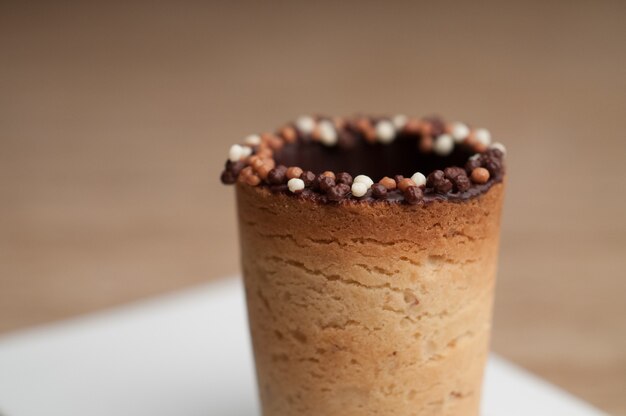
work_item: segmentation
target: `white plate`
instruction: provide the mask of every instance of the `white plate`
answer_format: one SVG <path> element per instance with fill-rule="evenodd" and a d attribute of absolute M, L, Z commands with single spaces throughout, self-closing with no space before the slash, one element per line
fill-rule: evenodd
<path fill-rule="evenodd" d="M 191 290 L 69 321 L 0 338 L 0 413 L 4 416 L 110 416 L 114 415 L 155 416 L 258 416 L 258 408 L 240 279 L 230 279 Z M 483 404 L 485 416 L 590 416 L 603 414 L 581 401 L 492 355 L 488 365 Z"/>

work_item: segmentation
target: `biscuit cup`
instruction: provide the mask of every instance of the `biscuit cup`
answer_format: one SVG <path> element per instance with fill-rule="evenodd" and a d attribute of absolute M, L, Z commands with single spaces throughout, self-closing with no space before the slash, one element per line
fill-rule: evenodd
<path fill-rule="evenodd" d="M 476 184 L 461 192 L 449 172 L 438 179 L 449 177 L 453 187 L 445 194 L 431 172 L 428 183 L 418 186 L 419 202 L 407 204 L 408 190 L 390 189 L 383 199 L 374 197 L 372 187 L 360 199 L 349 193 L 339 202 L 326 199 L 319 183 L 309 181 L 311 193 L 293 192 L 278 183 L 250 187 L 245 178 L 236 185 L 242 265 L 259 390 L 264 416 L 437 415 L 478 416 L 483 372 L 488 353 L 498 250 L 500 215 L 503 197 L 502 171 L 493 171 L 491 183 Z M 480 164 L 496 169 L 488 164 L 503 154 L 499 149 L 482 158 L 470 159 L 467 150 L 468 178 Z"/>

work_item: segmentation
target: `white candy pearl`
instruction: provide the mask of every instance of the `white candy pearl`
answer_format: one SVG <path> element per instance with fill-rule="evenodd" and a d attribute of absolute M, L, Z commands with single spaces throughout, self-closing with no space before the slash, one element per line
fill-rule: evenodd
<path fill-rule="evenodd" d="M 256 146 L 260 144 L 261 143 L 261 139 L 259 135 L 255 134 L 252 134 L 245 137 L 244 142 L 247 145 L 252 146 Z"/>
<path fill-rule="evenodd" d="M 372 179 L 366 175 L 358 175 L 358 176 L 354 178 L 353 183 L 363 183 L 366 187 L 366 189 L 369 189 L 373 184 L 374 183 Z"/>
<path fill-rule="evenodd" d="M 426 176 L 419 172 L 416 172 L 411 178 L 411 179 L 418 187 L 426 184 Z"/>
<path fill-rule="evenodd" d="M 235 162 L 239 161 L 242 157 L 243 151 L 242 146 L 235 144 L 230 147 L 229 154 L 229 159 L 231 162 Z"/>
<path fill-rule="evenodd" d="M 475 129 L 474 136 L 476 140 L 477 141 L 485 146 L 489 146 L 491 142 L 491 135 L 490 133 L 487 129 L 481 128 L 476 130 Z"/>
<path fill-rule="evenodd" d="M 295 123 L 298 130 L 304 134 L 311 134 L 313 131 L 315 127 L 315 121 L 312 117 L 308 116 L 301 116 L 299 117 L 298 117 Z"/>
<path fill-rule="evenodd" d="M 324 120 L 319 123 L 320 142 L 328 146 L 332 146 L 336 144 L 338 140 L 338 136 L 333 123 L 327 120 Z"/>
<path fill-rule="evenodd" d="M 377 139 L 382 143 L 387 144 L 392 142 L 395 138 L 396 131 L 394 126 L 391 121 L 382 120 L 377 123 L 375 128 L 376 132 Z"/>
<path fill-rule="evenodd" d="M 292 193 L 294 193 L 302 190 L 305 188 L 305 184 L 303 180 L 296 178 L 292 178 L 287 182 L 288 188 Z"/>
<path fill-rule="evenodd" d="M 481 154 L 477 153 L 469 157 L 469 160 L 476 160 L 480 158 L 481 156 Z"/>
<path fill-rule="evenodd" d="M 402 114 L 398 114 L 393 117 L 392 122 L 396 130 L 401 130 L 406 125 L 408 121 L 408 117 L 407 116 Z"/>
<path fill-rule="evenodd" d="M 467 138 L 470 133 L 470 129 L 469 128 L 466 124 L 458 122 L 454 123 L 453 124 L 451 130 L 451 134 L 455 141 L 455 142 L 459 143 L 463 141 Z"/>
<path fill-rule="evenodd" d="M 505 146 L 502 143 L 496 142 L 490 146 L 490 148 L 499 150 L 504 154 L 506 154 L 506 150 Z"/>
<path fill-rule="evenodd" d="M 454 141 L 451 135 L 446 134 L 442 134 L 436 138 L 433 148 L 434 152 L 440 156 L 445 156 L 449 155 L 452 151 L 454 147 Z"/>
<path fill-rule="evenodd" d="M 368 187 L 365 183 L 361 182 L 353 182 L 351 189 L 352 195 L 356 197 L 360 197 L 364 196 L 367 192 L 368 191 Z"/>
<path fill-rule="evenodd" d="M 253 150 L 251 147 L 247 146 L 241 146 L 241 157 L 244 158 L 245 158 L 251 155 Z"/>

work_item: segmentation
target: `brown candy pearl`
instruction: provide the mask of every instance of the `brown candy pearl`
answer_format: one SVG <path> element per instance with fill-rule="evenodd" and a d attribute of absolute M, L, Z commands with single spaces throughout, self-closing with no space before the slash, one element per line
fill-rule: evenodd
<path fill-rule="evenodd" d="M 460 175 L 466 175 L 466 174 L 465 170 L 459 167 L 449 167 L 445 168 L 444 173 L 445 177 L 451 180 L 452 180 L 459 176 Z"/>
<path fill-rule="evenodd" d="M 350 186 L 343 183 L 341 183 L 328 189 L 326 193 L 328 199 L 336 202 L 341 200 L 345 198 L 350 191 Z"/>
<path fill-rule="evenodd" d="M 422 200 L 423 196 L 423 192 L 419 187 L 415 186 L 410 186 L 404 190 L 403 195 L 407 203 L 414 205 L 418 203 Z"/>
<path fill-rule="evenodd" d="M 376 132 L 371 122 L 368 118 L 360 118 L 356 123 L 356 127 L 361 133 L 368 142 L 372 143 L 376 141 Z"/>
<path fill-rule="evenodd" d="M 480 159 L 481 158 L 472 158 L 474 159 L 470 159 L 466 162 L 465 167 L 466 172 L 471 174 L 471 172 L 475 169 L 479 167 L 481 167 L 482 163 Z"/>
<path fill-rule="evenodd" d="M 504 157 L 504 154 L 502 150 L 498 148 L 490 148 L 487 153 L 494 156 L 495 157 L 501 159 Z"/>
<path fill-rule="evenodd" d="M 264 164 L 270 169 L 272 169 L 276 167 L 276 163 L 274 159 L 272 158 L 265 158 L 263 159 L 262 159 Z"/>
<path fill-rule="evenodd" d="M 444 179 L 445 177 L 444 172 L 440 170 L 436 170 L 432 172 L 427 176 L 426 187 L 430 188 L 434 187 L 435 183 L 440 181 Z"/>
<path fill-rule="evenodd" d="M 295 129 L 290 126 L 286 126 L 281 129 L 279 134 L 280 134 L 287 143 L 293 143 L 296 141 L 297 137 L 297 133 Z"/>
<path fill-rule="evenodd" d="M 261 180 L 261 178 L 255 174 L 251 174 L 251 175 L 245 177 L 244 182 L 251 186 L 256 186 L 260 184 Z"/>
<path fill-rule="evenodd" d="M 280 138 L 270 133 L 263 133 L 261 136 L 262 141 L 266 144 L 273 150 L 279 150 L 284 144 L 283 140 Z"/>
<path fill-rule="evenodd" d="M 297 167 L 289 167 L 287 170 L 286 175 L 288 179 L 298 178 L 302 175 L 303 171 L 301 168 Z"/>
<path fill-rule="evenodd" d="M 270 158 L 274 155 L 271 149 L 265 145 L 261 144 L 256 152 L 256 156 L 257 156 L 262 159 L 265 159 Z"/>
<path fill-rule="evenodd" d="M 474 132 L 471 132 L 467 139 L 466 138 L 465 144 L 469 146 L 475 153 L 482 153 L 486 151 L 487 150 L 487 146 L 486 146 L 482 143 L 477 141 L 474 136 Z"/>
<path fill-rule="evenodd" d="M 427 180 L 426 186 L 433 189 L 438 193 L 444 194 L 452 190 L 453 186 L 452 182 L 446 178 L 444 172 L 440 170 L 436 170 L 428 175 Z"/>
<path fill-rule="evenodd" d="M 415 135 L 419 135 L 421 130 L 421 121 L 416 119 L 409 119 L 405 125 L 404 127 L 404 131 L 406 134 Z"/>
<path fill-rule="evenodd" d="M 326 171 L 321 174 L 323 176 L 329 177 L 333 179 L 336 179 L 335 173 L 331 171 Z"/>
<path fill-rule="evenodd" d="M 387 189 L 383 184 L 378 183 L 371 186 L 373 187 L 369 188 L 371 189 L 372 193 L 373 196 L 378 199 L 383 199 L 387 197 L 388 190 Z"/>
<path fill-rule="evenodd" d="M 486 151 L 487 150 L 487 146 L 484 145 L 484 144 L 476 142 L 473 146 L 474 151 L 478 153 L 482 153 Z"/>
<path fill-rule="evenodd" d="M 252 167 L 249 166 L 242 169 L 237 179 L 241 182 L 246 183 L 247 183 L 247 179 L 251 176 L 256 176 Z"/>
<path fill-rule="evenodd" d="M 452 182 L 446 179 L 445 181 L 435 187 L 435 191 L 442 194 L 445 194 L 449 192 L 453 189 L 453 185 Z"/>
<path fill-rule="evenodd" d="M 252 155 L 249 161 L 250 166 L 251 166 L 255 169 L 265 164 L 264 163 L 263 161 L 259 156 L 255 155 L 253 157 Z"/>
<path fill-rule="evenodd" d="M 501 160 L 489 154 L 482 155 L 482 167 L 488 170 L 491 176 L 494 176 L 501 171 L 502 165 Z"/>
<path fill-rule="evenodd" d="M 415 182 L 409 178 L 405 178 L 399 181 L 397 186 L 400 191 L 404 192 L 407 188 L 416 186 Z"/>
<path fill-rule="evenodd" d="M 391 190 L 396 189 L 397 185 L 395 180 L 389 177 L 384 177 L 379 181 L 379 185 L 380 184 L 386 188 L 387 190 Z"/>
<path fill-rule="evenodd" d="M 459 167 L 449 167 L 444 169 L 444 176 L 448 179 L 453 183 L 454 187 L 457 191 L 462 192 L 468 190 L 471 184 L 468 178 L 464 169 Z"/>
<path fill-rule="evenodd" d="M 225 168 L 226 170 L 230 170 L 232 172 L 236 175 L 238 175 L 241 170 L 246 167 L 246 163 L 245 162 L 240 160 L 240 161 L 235 162 L 229 161 L 227 162 Z"/>
<path fill-rule="evenodd" d="M 353 179 L 351 175 L 349 173 L 345 172 L 341 172 L 336 174 L 336 182 L 339 183 L 343 184 L 350 185 L 353 183 Z"/>
<path fill-rule="evenodd" d="M 420 126 L 420 131 L 421 135 L 426 136 L 432 137 L 433 126 L 432 125 L 429 121 L 422 121 L 421 125 Z"/>
<path fill-rule="evenodd" d="M 264 163 L 257 167 L 255 167 L 255 170 L 259 177 L 264 180 L 268 177 L 268 175 L 271 170 L 271 169 L 268 165 Z"/>
<path fill-rule="evenodd" d="M 258 177 L 254 172 L 250 166 L 246 166 L 248 167 L 243 168 L 239 174 L 239 181 L 240 181 L 247 184 L 252 186 L 256 186 L 261 183 L 261 178 Z"/>
<path fill-rule="evenodd" d="M 268 172 L 267 179 L 268 182 L 273 185 L 279 185 L 285 183 L 287 179 L 286 175 L 287 167 L 280 165 L 273 169 Z"/>
<path fill-rule="evenodd" d="M 237 175 L 235 175 L 232 171 L 228 170 L 224 170 L 221 175 L 220 179 L 223 184 L 231 184 L 235 183 L 237 179 Z"/>
<path fill-rule="evenodd" d="M 319 142 L 321 137 L 321 133 L 319 125 L 316 124 L 316 125 L 311 133 L 311 139 L 312 139 Z"/>
<path fill-rule="evenodd" d="M 311 187 L 314 183 L 316 178 L 315 174 L 311 171 L 304 171 L 300 176 L 300 178 L 304 183 L 306 187 Z"/>
<path fill-rule="evenodd" d="M 461 174 L 463 175 L 459 175 L 452 180 L 453 183 L 458 192 L 464 192 L 468 190 L 471 186 L 470 180 L 469 179 L 465 173 Z"/>
<path fill-rule="evenodd" d="M 488 182 L 490 175 L 489 171 L 487 169 L 480 167 L 478 167 L 473 170 L 471 174 L 471 180 L 476 183 L 481 184 Z"/>
<path fill-rule="evenodd" d="M 419 143 L 419 150 L 424 153 L 431 153 L 434 145 L 434 141 L 432 137 L 432 136 L 427 135 L 423 135 Z"/>
<path fill-rule="evenodd" d="M 319 188 L 324 192 L 327 192 L 336 185 L 334 178 L 328 177 L 330 176 L 325 176 L 322 174 L 318 179 L 319 184 Z"/>
<path fill-rule="evenodd" d="M 239 178 L 243 179 L 244 178 L 253 174 L 254 174 L 254 171 L 252 167 L 248 166 L 247 166 L 240 171 Z"/>

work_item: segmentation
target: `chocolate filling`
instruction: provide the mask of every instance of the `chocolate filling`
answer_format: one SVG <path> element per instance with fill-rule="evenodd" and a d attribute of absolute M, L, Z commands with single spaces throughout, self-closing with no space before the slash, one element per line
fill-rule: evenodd
<path fill-rule="evenodd" d="M 318 173 L 326 171 L 341 172 L 347 172 L 354 177 L 360 174 L 366 175 L 375 180 L 387 176 L 392 178 L 398 174 L 409 178 L 416 172 L 421 172 L 427 175 L 436 170 L 443 170 L 447 167 L 454 166 L 464 166 L 469 158 L 473 154 L 469 149 L 457 146 L 451 154 L 444 157 L 431 153 L 425 154 L 419 150 L 418 143 L 415 138 L 408 135 L 399 135 L 391 144 L 371 143 L 361 140 L 357 141 L 349 147 L 339 145 L 331 147 L 324 146 L 311 140 L 307 140 L 288 144 L 274 154 L 277 165 L 295 166 Z"/>

